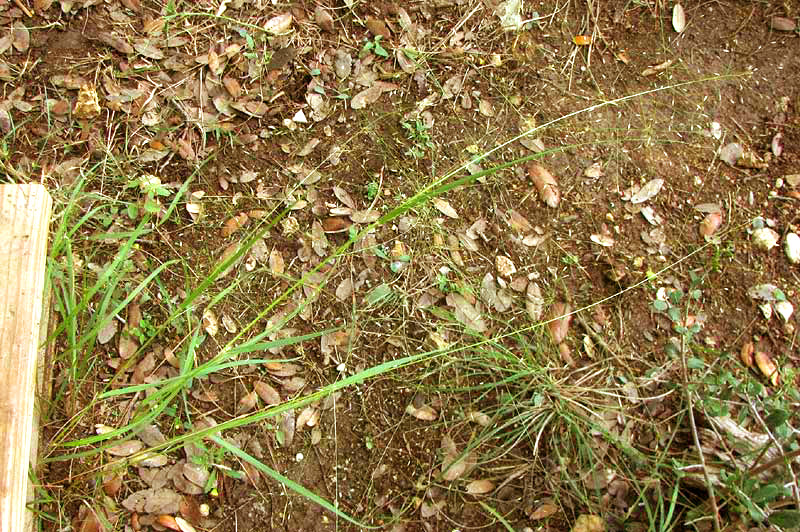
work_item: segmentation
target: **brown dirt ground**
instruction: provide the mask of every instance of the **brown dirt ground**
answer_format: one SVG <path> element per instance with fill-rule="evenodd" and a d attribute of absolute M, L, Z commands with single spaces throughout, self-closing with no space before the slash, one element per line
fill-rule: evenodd
<path fill-rule="evenodd" d="M 460 219 L 449 220 L 427 205 L 407 215 L 408 228 L 379 227 L 374 237 L 389 248 L 400 238 L 412 253 L 411 267 L 396 275 L 382 259 L 366 261 L 361 252 L 343 256 L 308 318 L 291 322 L 298 334 L 344 324 L 357 330 L 336 361 L 326 361 L 318 340 L 284 350 L 282 356 L 299 356 L 305 393 L 340 379 L 339 361 L 351 372 L 426 349 L 429 332 L 438 327 L 454 342 L 463 341 L 460 329 L 417 307 L 419 296 L 436 285 L 441 266 L 450 267 L 449 279 L 477 292 L 484 273 L 494 271 L 494 256 L 508 254 L 523 275 L 537 273 L 550 301 L 569 298 L 577 308 L 614 295 L 700 247 L 698 204 L 716 202 L 725 209 L 723 243 L 700 250 L 665 274 L 669 283 L 686 288 L 689 271 L 706 272 L 702 343 L 737 352 L 744 338 L 755 334 L 767 339 L 784 364 L 796 363 L 792 330 L 766 326 L 743 288 L 769 280 L 796 294 L 799 276 L 780 251 L 755 252 L 744 229 L 754 216 L 773 219 L 782 235 L 797 224 L 797 202 L 774 185 L 781 176 L 800 173 L 800 41 L 797 33 L 771 31 L 770 16 L 800 16 L 796 2 L 686 1 L 687 29 L 680 35 L 671 30 L 671 8 L 658 1 L 589 2 L 545 1 L 526 6 L 526 16 L 555 13 L 538 28 L 504 34 L 489 2 L 456 1 L 335 4 L 335 33 L 322 32 L 314 22 L 313 3 L 231 2 L 225 16 L 258 25 L 287 10 L 295 16 L 295 33 L 263 45 L 272 52 L 289 43 L 301 52 L 283 67 L 248 80 L 248 62 L 239 53 L 228 59 L 224 71 L 269 108 L 262 118 L 233 112 L 218 131 L 202 135 L 178 108 L 184 104 L 217 115 L 211 96 L 223 94 L 219 78 L 193 58 L 245 41 L 230 24 L 197 17 L 173 22 L 188 40 L 161 60 L 122 54 L 97 37 L 110 30 L 135 43 L 168 8 L 158 2 L 110 0 L 64 14 L 57 3 L 27 19 L 13 2 L 1 2 L 3 28 L 19 22 L 30 28 L 29 50 L 7 49 L 3 58 L 12 71 L 4 84 L 5 98 L 20 87 L 35 109 L 26 114 L 13 107 L 14 133 L 5 137 L 3 163 L 10 181 L 24 176 L 68 192 L 73 177 L 58 174 L 56 165 L 72 157 L 103 166 L 86 188 L 123 205 L 136 201 L 136 191 L 123 187 L 132 176 L 154 172 L 165 183 L 184 183 L 205 156 L 214 158 L 199 170 L 189 190 L 204 190 L 205 214 L 195 224 L 184 210 L 139 244 L 140 271 L 177 257 L 184 260 L 160 276 L 165 291 L 176 298 L 209 272 L 238 234 L 221 239 L 220 228 L 233 215 L 253 209 L 280 209 L 279 193 L 296 180 L 286 168 L 298 161 L 325 174 L 316 186 L 317 205 L 338 204 L 331 187 L 342 186 L 364 209 L 368 184 L 382 179 L 377 206 L 391 206 L 468 158 L 472 144 L 484 151 L 518 134 L 522 117 L 542 124 L 586 107 L 658 87 L 718 76 L 583 113 L 542 130 L 545 148 L 569 147 L 540 161 L 557 176 L 564 200 L 557 210 L 544 207 L 520 165 L 445 194 Z M 503 399 L 505 384 L 484 393 L 476 387 L 499 376 L 465 372 L 456 363 L 434 360 L 425 368 L 407 368 L 344 390 L 333 408 L 321 410 L 321 440 L 313 446 L 309 429 L 299 432 L 289 448 L 279 446 L 268 424 L 236 432 L 239 442 L 256 440 L 264 463 L 369 524 L 394 530 L 502 530 L 482 504 L 487 502 L 515 528 L 568 529 L 579 514 L 603 512 L 609 530 L 636 529 L 647 522 L 632 490 L 611 503 L 606 489 L 589 490 L 590 506 L 562 494 L 583 471 L 575 449 L 553 445 L 576 440 L 562 427 L 546 430 L 536 456 L 533 437 L 527 436 L 506 455 L 488 459 L 470 477 L 450 483 L 438 479 L 443 434 L 462 448 L 480 428 L 464 420 L 467 410 L 492 411 Z M 527 349 L 560 380 L 578 386 L 604 386 L 621 377 L 635 379 L 657 369 L 664 372 L 647 392 L 652 397 L 675 389 L 681 373 L 663 349 L 672 325 L 649 309 L 656 287 L 644 284 L 601 305 L 608 319 L 602 334 L 617 349 L 618 360 L 591 360 L 580 350 L 584 331 L 576 321 L 569 341 L 577 364 L 568 368 L 535 330 L 500 342 L 513 352 Z M 361 22 L 372 16 L 386 21 L 392 30 L 387 49 L 400 45 L 399 7 L 428 32 L 418 47 L 428 51 L 477 6 L 462 28 L 470 34 L 436 49 L 419 79 L 403 73 L 394 61 L 376 61 L 395 89 L 359 112 L 333 97 L 328 118 L 289 131 L 282 122 L 302 109 L 310 116 L 306 98 L 316 67 L 330 97 L 338 90 L 360 91 L 331 75 L 330 52 L 340 46 L 356 56 L 368 33 Z M 205 494 L 192 499 L 212 506 L 207 530 L 352 530 L 356 528 L 264 476 L 255 484 L 221 477 L 217 497 Z M 104 500 L 97 473 L 102 457 L 45 464 L 38 477 L 53 499 L 41 505 L 43 530 L 63 530 L 87 503 L 117 509 L 119 530 L 132 516 L 119 505 L 130 493 L 147 487 L 134 466 L 127 469 L 120 489 Z M 240 284 L 216 310 L 244 325 L 320 259 L 297 258 L 321 212 L 308 207 L 293 212 L 301 231 L 288 236 L 273 228 L 267 246 L 283 253 L 288 278 L 274 277 L 265 265 L 248 272 L 240 265 L 212 288 L 212 295 L 238 277 Z M 670 451 L 676 459 L 692 445 L 678 393 L 661 402 L 625 406 L 630 445 L 644 452 L 657 448 L 661 435 L 683 422 Z M 214 389 L 213 403 L 189 398 L 186 411 L 225 422 L 256 379 L 282 382 L 259 367 L 227 370 L 200 384 Z M 465 77 L 462 95 L 431 106 L 433 148 L 418 160 L 405 153 L 411 144 L 399 121 L 425 96 L 436 93 L 454 74 Z M 82 389 L 53 404 L 44 429 L 45 442 L 115 374 L 103 360 L 116 357 L 114 342 L 97 348 L 98 361 Z M 714 157 L 721 143 L 701 133 L 717 120 L 728 137 L 764 155 L 775 133 L 783 132 L 784 152 L 764 169 L 731 168 Z M 652 254 L 639 234 L 653 228 L 620 197 L 625 189 L 658 177 L 668 183 L 649 204 L 664 218 L 666 250 Z M 102 115 L 84 121 L 69 115 L 78 91 L 54 86 L 53 76 L 69 74 L 97 83 Z M 460 249 L 463 265 L 454 259 L 447 239 L 482 217 L 489 222 L 489 238 L 477 252 Z M 516 243 L 502 215 L 512 207 L 550 237 L 538 247 Z M 69 434 L 69 440 L 91 435 L 95 423 L 115 424 L 121 404 L 94 408 Z M 382 282 L 391 283 L 402 296 L 372 312 L 363 305 L 363 294 Z M 366 284 L 352 300 L 338 301 L 333 292 L 345 275 L 356 277 L 366 270 Z M 519 294 L 515 311 L 492 324 L 489 334 L 529 324 Z M 115 112 L 107 104 L 111 86 L 141 89 L 141 94 Z M 115 242 L 79 249 L 86 262 L 104 263 L 117 249 Z M 482 498 L 466 494 L 465 481 L 489 477 L 501 488 Z M 532 153 L 515 141 L 492 155 L 483 167 Z M 438 420 L 423 422 L 404 413 L 413 401 L 434 405 Z M 211 358 L 230 337 L 225 331 L 200 347 L 199 360 Z M 154 323 L 164 318 L 168 309 L 159 298 L 140 305 Z M 177 2 L 177 12 L 214 12 L 217 2 Z M 556 497 L 559 511 L 547 520 L 531 520 L 532 511 Z M 168 159 L 141 164 L 135 154 L 167 145 Z M 148 98 L 161 114 L 156 127 L 144 127 L 140 121 Z M 588 237 L 606 228 L 617 240 L 612 248 L 597 247 Z M 620 479 L 659 479 L 632 461 Z M 593 47 L 574 47 L 571 37 L 595 31 Z M 246 170 L 258 172 L 259 180 L 239 185 L 231 180 Z M 601 161 L 605 175 L 598 179 L 583 176 L 587 166 Z M 322 141 L 305 159 L 295 152 L 313 137 Z M 177 344 L 184 332 L 173 331 L 158 340 L 162 348 Z M 182 432 L 166 416 L 158 422 L 167 437 Z M 338 166 L 325 159 L 334 144 L 345 148 Z M 479 98 L 492 100 L 495 117 L 477 112 Z M 651 77 L 641 72 L 670 58 L 674 64 Z M 192 145 L 196 159 L 176 153 L 179 140 Z M 683 495 L 700 506 L 706 495 L 698 488 Z M 596 368 L 603 376 L 595 385 L 580 379 Z M 120 213 L 114 227 L 123 231 L 133 224 Z M 327 235 L 332 247 L 346 242 L 346 234 Z M 626 273 L 618 283 L 608 278 L 613 266 Z M 188 66 L 173 69 L 164 63 L 173 56 Z M 108 230 L 98 222 L 80 237 Z M 64 451 L 48 447 L 50 459 Z M 175 450 L 170 463 L 186 457 Z"/>

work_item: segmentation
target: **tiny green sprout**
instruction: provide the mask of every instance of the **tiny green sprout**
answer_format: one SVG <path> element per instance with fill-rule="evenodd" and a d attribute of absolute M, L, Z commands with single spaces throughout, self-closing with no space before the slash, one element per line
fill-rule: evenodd
<path fill-rule="evenodd" d="M 365 196 L 368 201 L 372 201 L 377 195 L 379 191 L 379 184 L 374 181 L 370 181 L 366 186 L 365 192 Z"/>
<path fill-rule="evenodd" d="M 365 437 L 365 446 L 367 450 L 373 450 L 375 446 L 374 441 L 372 437 L 368 435 L 368 436 Z"/>

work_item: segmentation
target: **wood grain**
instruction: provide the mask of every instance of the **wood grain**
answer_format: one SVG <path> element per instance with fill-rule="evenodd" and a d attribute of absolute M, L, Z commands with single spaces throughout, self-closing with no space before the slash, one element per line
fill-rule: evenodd
<path fill-rule="evenodd" d="M 35 184 L 0 185 L 0 531 L 30 530 L 32 519 L 25 506 L 30 494 L 28 474 L 31 461 L 35 459 L 38 437 L 34 411 L 40 355 L 41 329 L 44 307 L 45 274 L 49 219 L 52 205 L 51 198 L 43 186 Z"/>

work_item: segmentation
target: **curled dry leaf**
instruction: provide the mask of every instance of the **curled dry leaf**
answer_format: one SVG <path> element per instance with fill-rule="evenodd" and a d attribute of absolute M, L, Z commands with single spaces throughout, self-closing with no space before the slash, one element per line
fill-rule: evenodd
<path fill-rule="evenodd" d="M 15 21 L 12 27 L 12 43 L 15 49 L 20 52 L 26 52 L 30 46 L 30 33 L 26 26 L 21 21 Z"/>
<path fill-rule="evenodd" d="M 754 356 L 754 360 L 757 366 L 764 376 L 768 378 L 769 382 L 774 386 L 779 386 L 780 378 L 777 366 L 767 352 L 760 350 L 756 350 Z"/>
<path fill-rule="evenodd" d="M 485 479 L 473 481 L 467 484 L 466 488 L 466 492 L 471 495 L 476 495 L 485 494 L 490 492 L 494 490 L 495 484 L 491 480 Z"/>
<path fill-rule="evenodd" d="M 773 16 L 770 20 L 770 27 L 774 30 L 779 31 L 792 32 L 796 30 L 797 26 L 794 20 L 789 18 L 778 16 Z"/>
<path fill-rule="evenodd" d="M 216 335 L 219 331 L 219 321 L 216 315 L 213 310 L 207 308 L 203 311 L 202 318 L 202 322 L 204 330 L 212 337 Z"/>
<path fill-rule="evenodd" d="M 415 407 L 413 404 L 409 404 L 406 409 L 406 413 L 414 417 L 423 421 L 434 421 L 438 418 L 438 413 L 431 406 L 423 404 L 420 408 Z"/>
<path fill-rule="evenodd" d="M 140 451 L 144 448 L 144 444 L 138 440 L 128 440 L 111 446 L 106 449 L 107 453 L 113 456 L 128 457 Z"/>
<path fill-rule="evenodd" d="M 750 368 L 754 368 L 754 344 L 749 341 L 742 345 L 740 352 L 740 358 L 743 364 Z"/>
<path fill-rule="evenodd" d="M 672 23 L 674 30 L 678 33 L 682 33 L 686 26 L 686 17 L 685 12 L 681 4 L 675 4 L 673 8 L 672 19 Z"/>
<path fill-rule="evenodd" d="M 458 219 L 459 215 L 458 214 L 448 201 L 444 200 L 440 198 L 435 198 L 432 202 L 435 208 L 443 214 L 448 217 L 454 219 Z"/>
<path fill-rule="evenodd" d="M 546 518 L 552 516 L 558 512 L 558 507 L 551 503 L 543 503 L 536 508 L 530 515 L 529 518 L 532 520 L 537 520 Z"/>
<path fill-rule="evenodd" d="M 236 412 L 238 416 L 239 415 L 252 411 L 256 405 L 258 396 L 256 391 L 252 391 L 244 395 L 240 400 L 237 406 Z"/>
<path fill-rule="evenodd" d="M 650 181 L 644 185 L 632 196 L 630 200 L 632 204 L 638 204 L 643 203 L 651 199 L 659 193 L 664 184 L 664 179 L 657 178 Z"/>
<path fill-rule="evenodd" d="M 256 393 L 267 405 L 275 405 L 281 402 L 280 394 L 270 385 L 262 381 L 255 381 L 253 385 Z"/>
<path fill-rule="evenodd" d="M 323 230 L 327 233 L 338 233 L 347 231 L 352 224 L 350 221 L 345 218 L 341 217 L 329 217 L 322 221 Z"/>
<path fill-rule="evenodd" d="M 485 427 L 491 425 L 491 418 L 486 414 L 481 412 L 475 411 L 469 411 L 465 417 L 467 421 L 471 421 L 476 423 L 481 426 Z"/>
<path fill-rule="evenodd" d="M 699 231 L 701 236 L 705 238 L 709 238 L 718 230 L 722 223 L 722 214 L 719 212 L 713 212 L 706 215 L 706 217 L 701 221 Z"/>
<path fill-rule="evenodd" d="M 321 6 L 317 6 L 314 13 L 315 22 L 325 31 L 330 33 L 334 33 L 334 22 L 333 18 L 325 8 Z"/>
<path fill-rule="evenodd" d="M 292 14 L 287 12 L 273 17 L 266 22 L 263 29 L 268 33 L 275 35 L 287 33 L 291 30 L 293 19 Z"/>
<path fill-rule="evenodd" d="M 454 307 L 454 314 L 457 320 L 466 326 L 480 333 L 486 332 L 488 328 L 479 311 L 468 301 L 460 294 L 454 293 L 449 293 L 446 297 L 447 304 Z"/>
<path fill-rule="evenodd" d="M 531 282 L 527 284 L 526 293 L 526 310 L 530 318 L 534 322 L 538 322 L 542 315 L 544 307 L 545 301 L 542 295 L 541 290 L 537 283 Z"/>
<path fill-rule="evenodd" d="M 242 212 L 226 221 L 221 231 L 222 238 L 227 238 L 246 225 L 249 221 L 249 217 L 246 212 Z"/>
<path fill-rule="evenodd" d="M 555 178 L 549 171 L 539 164 L 531 163 L 528 167 L 528 172 L 540 196 L 541 200 L 551 208 L 557 207 L 560 202 L 561 197 L 557 182 Z"/>
<path fill-rule="evenodd" d="M 551 309 L 551 319 L 553 320 L 548 323 L 548 328 L 555 344 L 561 344 L 566 338 L 572 317 L 570 313 L 571 309 L 569 304 L 564 302 L 556 302 Z"/>
<path fill-rule="evenodd" d="M 268 261 L 270 270 L 274 275 L 280 275 L 284 273 L 285 269 L 285 262 L 282 255 L 280 251 L 274 248 L 270 253 Z"/>

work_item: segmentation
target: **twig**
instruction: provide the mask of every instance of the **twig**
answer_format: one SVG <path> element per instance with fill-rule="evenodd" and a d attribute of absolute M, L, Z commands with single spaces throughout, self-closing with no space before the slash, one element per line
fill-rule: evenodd
<path fill-rule="evenodd" d="M 14 0 L 14 3 L 23 11 L 26 16 L 30 18 L 34 16 L 33 15 L 31 11 L 23 4 L 21 0 Z"/>

